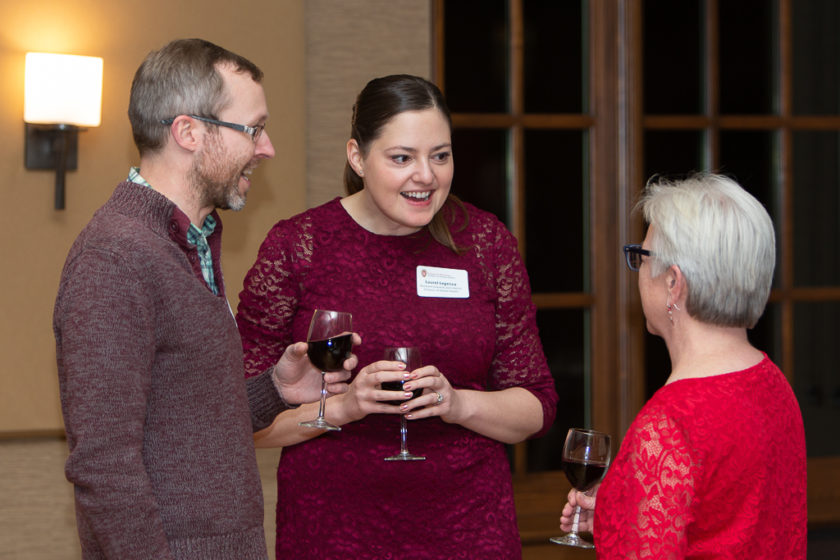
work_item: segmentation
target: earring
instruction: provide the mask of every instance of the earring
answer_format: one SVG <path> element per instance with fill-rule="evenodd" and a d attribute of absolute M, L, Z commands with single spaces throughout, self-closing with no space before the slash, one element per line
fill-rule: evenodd
<path fill-rule="evenodd" d="M 674 320 L 672 310 L 672 304 L 668 303 L 667 306 L 667 311 L 669 320 L 673 326 Z"/>

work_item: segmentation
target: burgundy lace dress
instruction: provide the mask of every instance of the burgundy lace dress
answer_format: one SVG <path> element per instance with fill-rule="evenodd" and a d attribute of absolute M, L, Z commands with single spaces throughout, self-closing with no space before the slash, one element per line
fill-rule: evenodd
<path fill-rule="evenodd" d="M 456 388 L 496 390 L 517 386 L 528 389 L 542 402 L 545 432 L 553 421 L 557 398 L 538 335 L 528 280 L 513 237 L 494 216 L 467 205 L 470 217 L 467 229 L 455 235 L 458 245 L 472 247 L 461 256 L 433 241 L 425 230 L 409 236 L 383 236 L 370 233 L 356 224 L 337 199 L 273 226 L 262 246 L 255 264 L 246 277 L 237 316 L 249 375 L 263 371 L 275 362 L 289 343 L 305 339 L 314 308 L 345 310 L 353 313 L 353 326 L 364 342 L 354 350 L 361 366 L 381 359 L 384 346 L 409 343 L 419 346 L 424 363 L 436 365 Z M 359 421 L 284 450 L 278 468 L 277 557 L 301 559 L 393 559 L 521 558 L 521 547 L 516 523 L 510 471 L 503 444 L 437 418 L 409 421 L 408 449 L 427 458 L 417 462 L 387 462 L 382 459 L 399 451 L 399 416 L 371 415 Z M 418 265 L 468 271 L 469 299 L 417 296 L 416 271 Z"/>
<path fill-rule="evenodd" d="M 647 403 L 632 424 L 598 492 L 594 528 L 598 560 L 650 558 L 806 559 L 806 455 L 802 417 L 791 387 L 779 369 L 766 357 L 750 369 L 707 378 L 679 380 L 663 387 Z"/>

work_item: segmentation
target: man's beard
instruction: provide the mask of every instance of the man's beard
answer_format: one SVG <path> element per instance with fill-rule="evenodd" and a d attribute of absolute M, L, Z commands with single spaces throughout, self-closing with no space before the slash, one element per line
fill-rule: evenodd
<path fill-rule="evenodd" d="M 221 143 L 220 135 L 209 135 L 210 139 L 207 147 L 196 159 L 190 172 L 189 179 L 191 188 L 197 193 L 202 207 L 210 207 L 237 211 L 242 209 L 246 202 L 246 194 L 239 191 L 239 183 L 241 175 L 248 165 L 233 160 L 228 151 Z"/>

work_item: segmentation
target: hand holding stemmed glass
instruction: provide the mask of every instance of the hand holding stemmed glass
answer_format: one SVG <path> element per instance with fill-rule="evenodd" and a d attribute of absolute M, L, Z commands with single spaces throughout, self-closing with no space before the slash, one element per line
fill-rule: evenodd
<path fill-rule="evenodd" d="M 328 430 L 340 431 L 342 429 L 326 421 L 324 415 L 327 392 L 325 374 L 329 371 L 341 371 L 345 360 L 350 357 L 352 348 L 352 317 L 351 313 L 316 309 L 312 317 L 307 338 L 308 348 L 307 353 L 312 364 L 320 370 L 322 375 L 322 386 L 318 417 L 312 421 L 300 422 L 300 426 Z"/>
<path fill-rule="evenodd" d="M 610 461 L 610 435 L 601 432 L 576 428 L 572 428 L 568 431 L 563 450 L 562 465 L 565 474 L 574 489 L 580 492 L 586 492 L 595 486 L 604 476 Z M 571 532 L 559 537 L 554 537 L 549 540 L 554 543 L 584 548 L 594 548 L 593 544 L 581 538 L 578 533 L 581 506 L 577 505 L 575 509 Z"/>
<path fill-rule="evenodd" d="M 413 347 L 390 347 L 385 349 L 383 359 L 390 361 L 398 361 L 404 363 L 407 371 L 411 372 L 422 366 L 419 348 Z M 407 421 L 404 414 L 400 414 L 400 419 L 401 424 L 400 433 L 400 452 L 395 455 L 387 457 L 383 460 L 390 461 L 402 460 L 405 461 L 426 460 L 424 456 L 420 456 L 414 455 L 408 451 L 407 444 Z M 381 383 L 381 389 L 389 391 L 402 391 L 403 381 L 385 381 Z M 420 388 L 412 391 L 411 399 L 419 397 L 422 393 L 424 389 Z M 389 404 L 400 405 L 403 401 L 387 401 Z"/>

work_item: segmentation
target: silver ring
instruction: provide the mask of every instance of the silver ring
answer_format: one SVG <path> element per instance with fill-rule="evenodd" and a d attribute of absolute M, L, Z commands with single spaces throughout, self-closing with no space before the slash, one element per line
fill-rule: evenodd
<path fill-rule="evenodd" d="M 434 391 L 437 396 L 437 403 L 435 404 L 439 404 L 442 403 L 444 399 L 443 395 L 436 391 Z"/>

